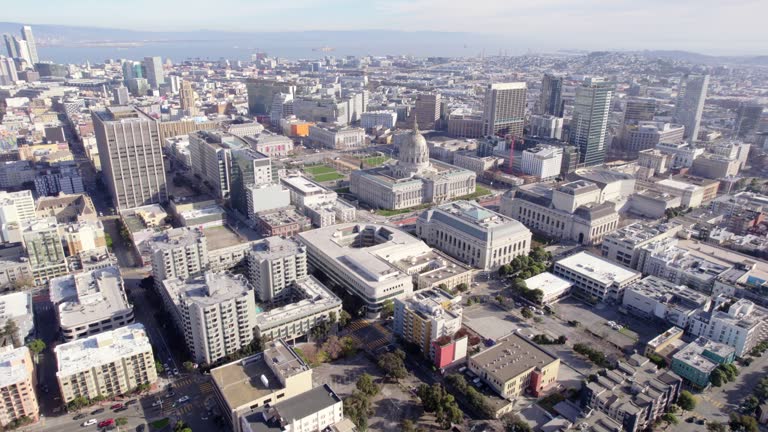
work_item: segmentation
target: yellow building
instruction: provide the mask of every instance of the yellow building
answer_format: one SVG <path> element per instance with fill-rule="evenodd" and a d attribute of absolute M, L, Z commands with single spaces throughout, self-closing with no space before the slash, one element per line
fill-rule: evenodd
<path fill-rule="evenodd" d="M 468 367 L 473 372 L 505 399 L 513 399 L 528 392 L 534 396 L 539 396 L 542 391 L 556 383 L 560 364 L 560 359 L 531 341 L 517 333 L 513 333 L 501 339 L 492 346 L 476 354 L 469 358 Z"/>
<path fill-rule="evenodd" d="M 10 346 L 5 346 L 0 349 L 0 425 L 5 426 L 15 420 L 25 417 L 36 421 L 39 414 L 39 408 L 35 392 L 35 379 L 34 368 L 30 352 L 27 347 L 14 348 Z"/>

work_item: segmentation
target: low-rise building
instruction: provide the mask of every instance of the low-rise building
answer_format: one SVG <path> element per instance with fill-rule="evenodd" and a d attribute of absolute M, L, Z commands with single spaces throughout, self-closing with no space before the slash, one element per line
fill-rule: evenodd
<path fill-rule="evenodd" d="M 313 147 L 340 150 L 345 150 L 365 147 L 365 131 L 361 128 L 345 126 L 334 124 L 321 123 L 309 126 L 309 141 Z"/>
<path fill-rule="evenodd" d="M 685 343 L 681 340 L 684 333 L 684 329 L 677 327 L 671 327 L 671 328 L 660 334 L 647 343 L 644 352 L 644 356 L 649 357 L 653 355 L 657 355 L 665 359 L 670 364 L 672 355 L 678 351 Z"/>
<path fill-rule="evenodd" d="M 469 357 L 468 364 L 469 369 L 484 381 L 487 385 L 504 398 L 511 400 L 529 392 L 536 396 L 557 383 L 560 359 L 551 353 L 517 333 L 513 333 L 497 341 L 494 345 Z"/>
<path fill-rule="evenodd" d="M 393 111 L 388 111 L 382 110 L 380 111 L 369 111 L 361 114 L 361 119 L 360 126 L 365 130 L 381 127 L 388 129 L 394 129 L 397 119 L 397 113 Z"/>
<path fill-rule="evenodd" d="M 662 239 L 672 237 L 678 233 L 681 229 L 682 225 L 674 223 L 665 222 L 648 224 L 638 222 L 626 226 L 607 234 L 603 239 L 601 247 L 601 253 L 603 257 L 633 269 L 638 270 L 638 263 L 640 255 L 640 250 L 643 246 Z"/>
<path fill-rule="evenodd" d="M 601 200 L 602 191 L 594 183 L 584 180 L 578 180 L 554 188 L 540 183 L 524 186 L 510 191 L 501 196 L 500 213 L 517 220 L 533 231 L 556 239 L 577 241 L 582 244 L 599 244 L 605 235 L 618 227 L 619 215 L 613 202 Z"/>
<path fill-rule="evenodd" d="M 572 282 L 575 289 L 574 294 L 591 300 L 617 303 L 621 302 L 626 287 L 641 279 L 640 273 L 615 264 L 587 252 L 580 252 L 555 262 L 554 271 L 555 275 Z"/>
<path fill-rule="evenodd" d="M 422 213 L 417 220 L 416 234 L 428 244 L 465 263 L 486 270 L 491 270 L 508 263 L 518 256 L 527 255 L 530 250 L 532 234 L 523 224 L 511 218 L 487 209 L 472 201 L 456 201 L 433 208 Z"/>
<path fill-rule="evenodd" d="M 436 367 L 441 368 L 466 357 L 467 347 L 467 336 L 458 334 L 462 324 L 462 317 L 461 296 L 454 296 L 445 291 L 438 288 L 417 291 L 411 298 L 395 300 L 395 306 L 393 328 L 394 333 L 407 341 L 419 346 L 425 356 L 434 362 Z"/>
<path fill-rule="evenodd" d="M 549 272 L 543 272 L 535 276 L 529 278 L 525 280 L 526 286 L 529 290 L 541 290 L 543 294 L 541 304 L 548 305 L 570 296 L 571 292 L 572 283 Z"/>
<path fill-rule="evenodd" d="M 698 388 L 703 388 L 709 385 L 711 373 L 721 364 L 732 364 L 735 358 L 735 350 L 733 347 L 701 337 L 700 337 L 684 347 L 673 356 L 671 366 L 672 371 Z"/>
<path fill-rule="evenodd" d="M 253 220 L 257 219 L 257 214 L 288 206 L 290 205 L 290 192 L 283 184 L 259 184 L 247 186 L 246 199 L 248 217 Z"/>
<path fill-rule="evenodd" d="M 269 342 L 263 352 L 210 370 L 210 374 L 213 381 L 215 400 L 229 428 L 236 432 L 250 431 L 244 427 L 246 417 L 256 413 L 261 413 L 265 408 L 312 390 L 312 371 L 288 344 L 281 340 Z"/>
<path fill-rule="evenodd" d="M 478 156 L 476 151 L 472 150 L 467 150 L 465 151 L 458 151 L 453 154 L 453 165 L 457 167 L 472 171 L 479 177 L 483 176 L 485 172 L 496 168 L 500 166 L 503 160 L 495 156 Z"/>
<path fill-rule="evenodd" d="M 12 422 L 25 418 L 36 422 L 39 415 L 39 407 L 36 395 L 36 379 L 33 361 L 29 350 L 25 345 L 15 349 L 12 345 L 6 345 L 0 348 L 0 426 L 4 427 L 9 426 Z"/>
<path fill-rule="evenodd" d="M 0 339 L 0 346 L 8 344 L 17 346 L 22 345 L 35 336 L 35 327 L 32 294 L 28 292 L 16 292 L 0 295 L 0 328 L 4 328 L 12 320 L 17 330 L 15 334 L 9 334 L 5 333 Z"/>
<path fill-rule="evenodd" d="M 661 319 L 683 329 L 688 327 L 692 317 L 700 312 L 709 310 L 711 303 L 710 297 L 705 294 L 688 288 L 683 285 L 678 285 L 654 276 L 649 276 L 628 286 L 624 293 L 622 305 L 628 312 L 646 319 Z"/>
<path fill-rule="evenodd" d="M 339 223 L 352 222 L 356 216 L 356 211 L 355 207 L 339 199 L 338 194 L 303 176 L 291 176 L 281 178 L 281 183 L 289 189 L 291 202 L 298 210 L 310 218 L 313 224 L 318 227 L 323 227 Z"/>
<path fill-rule="evenodd" d="M 625 432 L 636 432 L 646 430 L 667 411 L 670 405 L 676 402 L 682 387 L 682 378 L 670 371 L 663 369 L 659 370 L 650 360 L 635 353 L 627 362 L 619 361 L 616 369 L 606 370 L 598 376 L 597 381 L 586 384 L 582 392 L 583 402 L 586 407 L 601 411 L 622 424 Z"/>
<path fill-rule="evenodd" d="M 291 205 L 270 210 L 262 211 L 255 214 L 257 231 L 266 237 L 279 236 L 290 237 L 311 228 L 311 222 L 309 218 L 298 212 Z"/>
<path fill-rule="evenodd" d="M 325 384 L 277 403 L 242 418 L 242 432 L 273 432 L 277 431 L 290 432 L 315 432 L 339 430 L 331 427 L 344 420 L 342 399 L 333 391 L 329 385 Z"/>
<path fill-rule="evenodd" d="M 562 147 L 541 145 L 522 151 L 521 164 L 521 170 L 524 174 L 533 176 L 540 180 L 553 179 L 560 175 L 563 155 L 563 151 Z"/>
<path fill-rule="evenodd" d="M 233 353 L 250 344 L 254 336 L 253 332 L 256 315 L 256 305 L 252 286 L 242 275 L 208 272 L 203 275 L 183 281 L 177 278 L 164 280 L 161 294 L 167 311 L 171 314 L 178 328 L 184 335 L 187 346 L 195 362 L 211 364 Z"/>
<path fill-rule="evenodd" d="M 143 325 L 137 323 L 58 345 L 54 349 L 57 362 L 57 379 L 61 394 L 62 401 L 66 404 L 77 398 L 93 399 L 97 397 L 106 397 L 128 394 L 141 386 L 153 386 L 157 380 L 157 375 L 151 342 Z"/>
<path fill-rule="evenodd" d="M 49 288 L 51 301 L 55 308 L 61 334 L 65 341 L 70 341 L 83 338 L 130 324 L 134 322 L 134 315 L 133 306 L 129 303 L 125 292 L 123 279 L 117 266 L 104 268 L 55 278 L 50 281 Z"/>
<path fill-rule="evenodd" d="M 103 225 L 101 221 L 78 221 L 80 222 L 70 223 L 62 227 L 63 240 L 66 247 L 66 251 L 68 256 L 76 255 L 83 251 L 87 251 L 103 247 L 106 247 L 106 237 Z"/>
<path fill-rule="evenodd" d="M 695 208 L 707 204 L 716 197 L 719 186 L 718 180 L 710 180 L 687 176 L 679 176 L 659 180 L 652 183 L 651 187 L 656 190 L 663 193 L 667 193 L 681 197 L 681 204 L 685 207 Z"/>
<path fill-rule="evenodd" d="M 35 286 L 42 286 L 52 278 L 68 273 L 68 268 L 62 244 L 59 226 L 54 217 L 41 218 L 43 219 L 28 220 L 21 223 L 21 239 L 28 258 Z"/>
<path fill-rule="evenodd" d="M 711 293 L 719 276 L 731 269 L 733 265 L 716 257 L 697 251 L 679 245 L 679 239 L 672 237 L 668 237 L 648 243 L 640 248 L 636 269 L 644 274 L 656 276 L 676 284 L 683 285 L 705 293 Z"/>
<path fill-rule="evenodd" d="M 342 301 L 321 283 L 313 277 L 309 276 L 293 282 L 286 288 L 290 301 L 267 311 L 258 313 L 255 319 L 254 333 L 262 340 L 274 340 L 278 339 L 291 340 L 305 336 L 315 326 L 324 322 L 330 322 L 330 315 L 334 314 L 337 318 L 341 311 Z"/>
<path fill-rule="evenodd" d="M 94 205 L 90 197 L 84 194 L 74 194 L 70 195 L 61 193 L 57 196 L 49 197 L 41 197 L 37 200 L 35 212 L 39 218 L 46 217 L 55 217 L 58 223 L 64 224 L 82 221 L 98 221 L 98 216 Z"/>

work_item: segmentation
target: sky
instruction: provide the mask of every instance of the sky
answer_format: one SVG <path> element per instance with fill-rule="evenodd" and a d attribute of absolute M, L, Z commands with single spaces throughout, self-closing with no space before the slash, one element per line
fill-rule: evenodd
<path fill-rule="evenodd" d="M 537 49 L 537 45 L 570 49 L 681 49 L 714 54 L 766 54 L 768 0 L 428 0 L 64 0 L 5 1 L 2 7 L 2 20 L 33 24 L 55 24 L 145 30 L 187 31 L 204 29 L 242 31 L 343 30 L 363 30 L 370 29 L 456 31 L 498 34 L 507 39 Z"/>

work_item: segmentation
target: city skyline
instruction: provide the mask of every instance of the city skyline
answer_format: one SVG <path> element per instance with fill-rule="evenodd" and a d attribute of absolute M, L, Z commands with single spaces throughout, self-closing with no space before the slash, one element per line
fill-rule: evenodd
<path fill-rule="evenodd" d="M 256 4 L 239 0 L 223 0 L 214 8 L 206 7 L 206 14 L 195 13 L 206 5 L 198 1 L 181 3 L 177 1 L 159 2 L 137 0 L 136 5 L 117 14 L 105 14 L 89 0 L 77 0 L 69 2 L 65 11 L 19 3 L 7 5 L 4 9 L 5 20 L 32 25 L 57 25 L 98 27 L 142 31 L 166 31 L 175 32 L 205 30 L 249 32 L 383 30 L 407 31 L 463 32 L 500 36 L 501 42 L 510 44 L 510 51 L 521 50 L 583 49 L 587 50 L 678 49 L 713 54 L 755 54 L 765 52 L 760 42 L 768 38 L 768 31 L 758 20 L 768 12 L 768 4 L 752 0 L 742 0 L 721 4 L 710 0 L 695 3 L 689 0 L 662 3 L 657 0 L 639 3 L 624 1 L 589 0 L 576 6 L 564 0 L 549 0 L 533 3 L 481 0 L 471 9 L 444 6 L 435 0 L 374 2 L 297 0 L 289 3 L 262 0 Z M 708 23 L 717 23 L 718 30 L 715 34 Z M 653 31 L 649 33 L 647 25 L 636 25 L 642 22 L 653 25 Z M 546 24 L 551 30 L 542 33 L 541 24 Z"/>

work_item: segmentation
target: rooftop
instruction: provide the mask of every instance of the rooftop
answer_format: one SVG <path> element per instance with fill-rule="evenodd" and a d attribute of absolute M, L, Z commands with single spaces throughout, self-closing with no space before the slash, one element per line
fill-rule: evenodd
<path fill-rule="evenodd" d="M 167 230 L 157 235 L 151 239 L 150 248 L 151 251 L 172 249 L 192 245 L 200 241 L 206 241 L 205 237 L 203 233 L 200 229 L 189 227 L 181 227 Z"/>
<path fill-rule="evenodd" d="M 285 185 L 305 195 L 314 195 L 328 193 L 332 192 L 317 183 L 303 176 L 292 176 L 290 177 L 282 177 L 281 180 Z"/>
<path fill-rule="evenodd" d="M 272 259 L 288 257 L 302 253 L 306 253 L 306 247 L 293 239 L 288 239 L 277 236 L 272 236 L 258 242 L 254 243 L 251 252 L 251 256 L 261 260 L 266 259 Z"/>
<path fill-rule="evenodd" d="M 111 266 L 100 269 L 54 278 L 49 281 L 50 299 L 57 309 L 61 327 L 75 327 L 115 316 L 132 309 L 127 300 L 123 285 L 123 280 L 117 267 Z"/>
<path fill-rule="evenodd" d="M 496 341 L 495 345 L 480 352 L 471 357 L 477 364 L 488 372 L 499 378 L 502 383 L 514 378 L 531 369 L 540 369 L 554 362 L 559 361 L 557 357 L 517 333 L 513 333 Z"/>
<path fill-rule="evenodd" d="M 170 279 L 164 281 L 166 288 L 174 299 L 178 296 L 183 296 L 186 302 L 198 304 L 204 307 L 218 304 L 224 301 L 249 295 L 253 295 L 253 288 L 244 276 L 225 272 L 207 272 L 204 274 L 184 281 L 177 278 Z"/>
<path fill-rule="evenodd" d="M 559 292 L 567 289 L 572 286 L 572 283 L 549 272 L 546 271 L 535 276 L 529 278 L 525 280 L 526 285 L 529 290 L 540 289 L 544 294 L 545 299 L 548 293 L 555 292 Z"/>
<path fill-rule="evenodd" d="M 229 406 L 233 410 L 245 405 L 250 405 L 252 401 L 259 399 L 284 387 L 281 383 L 286 378 L 311 370 L 283 340 L 271 341 L 263 352 L 210 370 L 210 375 L 221 394 Z M 283 375 L 282 379 L 278 379 L 275 372 Z M 267 385 L 261 379 L 262 375 L 266 378 Z"/>
<path fill-rule="evenodd" d="M 508 235 L 514 235 L 530 231 L 523 224 L 511 218 L 485 208 L 473 201 L 454 201 L 423 212 L 419 217 L 420 221 L 428 222 L 432 220 L 445 224 L 472 236 L 485 241 L 497 236 Z"/>
<path fill-rule="evenodd" d="M 590 253 L 583 251 L 562 259 L 556 262 L 556 265 L 564 267 L 584 277 L 596 280 L 605 286 L 616 282 L 621 283 L 629 279 L 636 277 L 639 273 L 596 256 Z"/>
<path fill-rule="evenodd" d="M 709 296 L 701 292 L 688 288 L 683 285 L 677 285 L 655 276 L 648 276 L 645 278 L 635 282 L 626 288 L 629 290 L 639 293 L 648 298 L 652 298 L 661 303 L 672 305 L 676 305 L 683 308 L 689 308 L 693 309 L 705 307 L 709 304 L 710 300 Z"/>
<path fill-rule="evenodd" d="M 341 398 L 325 383 L 308 391 L 277 403 L 273 405 L 266 411 L 257 411 L 247 416 L 245 420 L 249 423 L 251 432 L 260 432 L 283 431 L 285 424 L 295 420 L 303 419 L 311 415 L 341 402 Z"/>
<path fill-rule="evenodd" d="M 678 231 L 681 227 L 680 225 L 672 222 L 667 222 L 647 224 L 638 222 L 626 226 L 607 234 L 603 240 L 609 239 L 618 243 L 626 243 L 634 245 L 638 245 L 671 231 Z"/>
<path fill-rule="evenodd" d="M 410 309 L 417 312 L 426 318 L 442 319 L 445 314 L 450 319 L 462 316 L 461 296 L 454 296 L 443 290 L 438 288 L 429 289 L 416 291 L 413 296 L 405 300 L 405 305 Z"/>
<path fill-rule="evenodd" d="M 297 223 L 305 223 L 309 224 L 309 219 L 305 216 L 297 212 L 294 208 L 290 206 L 278 209 L 265 211 L 257 213 L 257 217 L 266 224 L 273 227 Z"/>
<path fill-rule="evenodd" d="M 15 348 L 9 344 L 0 348 L 0 389 L 19 382 L 29 380 L 33 366 L 26 363 L 32 361 L 29 350 L 26 346 Z"/>
<path fill-rule="evenodd" d="M 262 332 L 271 328 L 328 310 L 341 306 L 341 300 L 324 285 L 312 276 L 310 276 L 302 280 L 293 282 L 291 289 L 293 293 L 298 293 L 303 297 L 299 300 L 277 308 L 257 314 L 255 324 Z"/>
<path fill-rule="evenodd" d="M 735 348 L 724 344 L 712 341 L 703 337 L 699 337 L 694 341 L 684 347 L 673 356 L 673 359 L 684 363 L 696 369 L 705 373 L 711 373 L 720 363 L 708 357 L 706 351 L 722 358 L 726 358 L 735 353 Z"/>
<path fill-rule="evenodd" d="M 152 351 L 152 347 L 144 327 L 140 322 L 116 329 L 58 345 L 53 349 L 56 355 L 58 367 L 57 377 L 66 376 L 87 370 L 91 368 L 110 363 L 120 359 L 137 355 Z"/>

